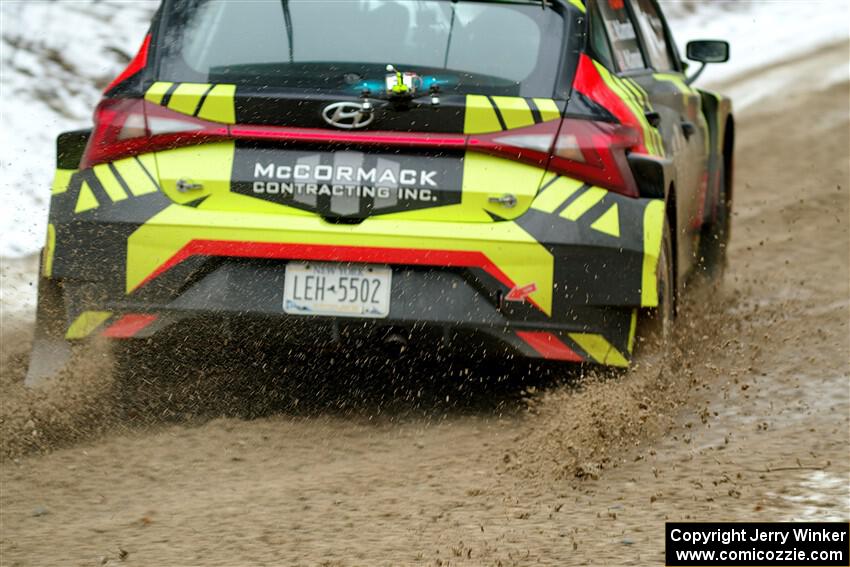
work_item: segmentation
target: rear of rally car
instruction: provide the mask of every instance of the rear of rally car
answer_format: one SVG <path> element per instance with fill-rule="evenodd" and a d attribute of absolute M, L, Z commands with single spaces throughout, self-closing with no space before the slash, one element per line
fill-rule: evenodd
<path fill-rule="evenodd" d="M 637 89 L 613 77 L 584 53 L 586 10 L 579 0 L 502 2 L 425 0 L 384 2 L 165 0 L 138 55 L 108 89 L 95 113 L 93 130 L 61 134 L 40 285 L 37 337 L 30 374 L 46 373 L 47 352 L 95 335 L 120 340 L 154 337 L 164 329 L 198 320 L 250 320 L 280 331 L 279 341 L 340 341 L 403 335 L 414 349 L 434 349 L 437 341 L 454 350 L 481 343 L 494 353 L 627 366 L 632 350 L 638 308 L 657 306 L 656 273 L 664 219 L 663 199 L 643 198 L 629 161 L 664 152 L 635 102 Z"/>

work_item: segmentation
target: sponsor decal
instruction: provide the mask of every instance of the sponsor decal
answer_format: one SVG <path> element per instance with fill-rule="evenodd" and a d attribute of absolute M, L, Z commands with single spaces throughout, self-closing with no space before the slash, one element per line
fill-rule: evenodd
<path fill-rule="evenodd" d="M 359 152 L 313 152 L 272 150 L 249 148 L 237 148 L 234 164 L 232 191 L 238 193 L 318 213 L 324 216 L 347 218 L 361 218 L 371 215 L 455 204 L 461 201 L 462 160 L 458 157 L 363 153 Z"/>
<path fill-rule="evenodd" d="M 254 194 L 277 194 L 281 192 L 292 195 L 323 195 L 389 198 L 394 193 L 400 198 L 428 201 L 438 200 L 431 188 L 438 188 L 434 180 L 438 172 L 433 170 L 400 169 L 384 166 L 384 169 L 347 166 L 315 165 L 304 163 L 293 165 L 278 165 L 273 162 L 266 163 L 256 162 L 254 166 L 254 180 L 252 187 Z"/>
<path fill-rule="evenodd" d="M 525 286 L 516 286 L 510 290 L 510 291 L 505 297 L 505 301 L 522 302 L 526 301 L 529 296 L 537 290 L 537 287 L 535 283 L 531 283 Z"/>

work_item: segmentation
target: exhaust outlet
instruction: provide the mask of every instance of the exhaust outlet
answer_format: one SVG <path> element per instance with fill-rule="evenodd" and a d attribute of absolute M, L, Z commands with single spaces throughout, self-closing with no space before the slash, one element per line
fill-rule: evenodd
<path fill-rule="evenodd" d="M 388 355 L 399 357 L 408 347 L 408 339 L 405 337 L 397 333 L 393 333 L 386 337 L 383 344 L 384 348 Z"/>

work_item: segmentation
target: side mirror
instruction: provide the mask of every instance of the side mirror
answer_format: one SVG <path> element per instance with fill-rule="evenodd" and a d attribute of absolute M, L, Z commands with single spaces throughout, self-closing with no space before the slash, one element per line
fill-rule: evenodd
<path fill-rule="evenodd" d="M 729 43 L 725 41 L 715 40 L 698 40 L 689 42 L 686 47 L 686 53 L 688 59 L 706 64 L 711 63 L 722 63 L 729 60 Z"/>
<path fill-rule="evenodd" d="M 688 59 L 702 63 L 702 64 L 695 74 L 687 78 L 685 82 L 689 85 L 693 83 L 701 74 L 708 63 L 721 63 L 729 60 L 729 42 L 718 40 L 698 40 L 689 42 L 686 47 L 686 54 Z"/>

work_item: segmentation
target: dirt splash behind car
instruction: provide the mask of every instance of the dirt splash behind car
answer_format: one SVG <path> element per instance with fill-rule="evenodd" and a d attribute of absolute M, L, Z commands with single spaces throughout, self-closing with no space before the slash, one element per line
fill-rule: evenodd
<path fill-rule="evenodd" d="M 274 360 L 259 360 L 246 387 L 243 356 L 229 356 L 216 372 L 184 372 L 177 389 L 162 389 L 162 376 L 150 374 L 143 405 L 137 407 L 118 396 L 107 379 L 93 379 L 76 393 L 70 382 L 55 394 L 23 393 L 18 380 L 27 336 L 6 331 L 3 348 L 18 340 L 19 351 L 4 353 L 2 428 L 3 445 L 0 554 L 3 564 L 61 564 L 123 559 L 128 564 L 205 564 L 262 563 L 518 565 L 539 564 L 643 565 L 662 561 L 664 520 L 727 520 L 846 519 L 850 514 L 848 319 L 850 315 L 848 148 L 850 84 L 844 79 L 817 91 L 797 81 L 738 117 L 737 191 L 729 273 L 723 290 L 688 304 L 671 366 L 647 362 L 621 376 L 593 376 L 584 382 L 542 374 L 510 379 L 511 369 L 491 373 L 491 381 L 462 365 L 439 371 L 404 366 L 379 368 L 365 361 L 337 360 L 328 366 L 294 354 L 290 366 L 263 372 Z M 847 42 L 788 66 L 791 77 L 810 77 L 846 62 Z M 306 377 L 307 389 L 284 386 Z"/>

